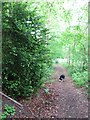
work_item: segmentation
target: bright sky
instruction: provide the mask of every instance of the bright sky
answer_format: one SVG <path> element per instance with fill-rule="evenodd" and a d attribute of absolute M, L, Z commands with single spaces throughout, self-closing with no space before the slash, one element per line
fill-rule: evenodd
<path fill-rule="evenodd" d="M 63 0 L 64 2 L 64 3 L 63 7 L 67 10 L 71 10 L 73 14 L 72 15 L 72 20 L 70 24 L 70 26 L 74 26 L 80 24 L 79 22 L 80 22 L 78 19 L 79 17 L 83 17 L 83 13 L 84 11 L 80 8 L 82 7 L 86 4 L 88 7 L 88 0 Z M 63 21 L 61 21 L 58 17 L 57 19 L 58 25 L 58 29 L 56 30 L 60 30 L 61 28 L 61 31 L 64 31 L 69 24 L 67 24 Z M 83 18 L 79 20 L 81 20 L 81 25 L 84 24 L 82 23 L 86 24 L 84 23 L 88 21 L 88 15 L 87 17 L 84 21 Z M 46 1 L 51 1 L 51 2 L 54 0 L 48 0 Z M 87 12 L 88 14 L 88 9 Z"/>
<path fill-rule="evenodd" d="M 79 7 L 83 7 L 81 6 L 85 5 L 86 2 L 88 6 L 88 0 L 73 0 L 75 1 L 71 0 L 64 0 L 65 2 L 64 1 L 65 6 L 64 4 L 65 8 L 69 9 L 72 8 L 77 9 Z"/>
<path fill-rule="evenodd" d="M 74 16 L 72 17 L 73 19 L 71 23 L 71 26 L 79 25 L 77 24 L 79 23 L 78 18 L 81 16 L 83 16 L 83 11 L 81 10 L 81 6 L 82 7 L 86 4 L 88 7 L 88 0 L 74 0 L 76 1 L 70 0 L 65 0 L 64 4 L 64 8 L 68 10 L 70 9 L 74 11 L 73 13 L 75 14 L 71 16 Z M 88 20 L 88 15 L 87 18 L 82 22 L 87 22 Z M 88 10 L 87 11 L 88 13 Z M 79 11 L 81 12 L 78 12 Z"/>

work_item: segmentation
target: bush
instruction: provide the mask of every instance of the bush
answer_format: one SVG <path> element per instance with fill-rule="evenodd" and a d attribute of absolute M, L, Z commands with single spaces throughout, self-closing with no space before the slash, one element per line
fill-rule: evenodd
<path fill-rule="evenodd" d="M 88 81 L 88 71 L 82 70 L 82 67 L 81 66 L 77 66 L 69 65 L 71 66 L 64 65 L 68 68 L 68 72 L 71 77 L 72 75 L 72 78 L 76 85 L 80 87 L 80 86 L 84 86 L 87 87 Z"/>
<path fill-rule="evenodd" d="M 50 70 L 51 62 L 50 52 L 47 46 L 47 39 L 46 39 L 48 35 L 48 29 L 43 26 L 45 26 L 43 22 L 42 21 L 41 16 L 37 15 L 35 11 L 37 10 L 30 10 L 30 5 L 28 10 L 28 4 L 20 2 L 16 3 L 4 2 L 2 5 L 2 15 L 3 13 L 2 20 L 3 21 L 2 28 L 2 33 L 3 31 L 2 40 L 3 40 L 2 47 L 3 47 L 2 50 L 3 55 L 2 60 L 3 60 L 2 65 L 2 71 L 3 77 L 2 79 L 3 91 L 6 91 L 5 92 L 13 97 L 26 96 L 30 96 L 33 91 L 34 91 L 41 86 L 47 76 L 49 75 L 48 70 L 49 68 Z"/>
<path fill-rule="evenodd" d="M 8 117 L 14 116 L 14 115 L 16 111 L 15 107 L 13 106 L 9 106 L 7 103 L 4 108 L 4 112 L 0 115 L 0 119 L 3 120 L 7 118 Z"/>

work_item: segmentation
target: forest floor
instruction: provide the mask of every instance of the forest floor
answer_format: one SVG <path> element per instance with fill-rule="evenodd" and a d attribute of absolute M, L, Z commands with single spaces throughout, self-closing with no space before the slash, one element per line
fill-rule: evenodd
<path fill-rule="evenodd" d="M 44 88 L 42 88 L 37 96 L 34 95 L 26 100 L 21 100 L 20 103 L 23 104 L 23 108 L 20 108 L 14 104 L 14 105 L 16 109 L 16 113 L 14 117 L 15 118 L 36 118 L 34 117 L 41 118 L 88 118 L 88 101 L 86 92 L 84 88 L 77 88 L 69 76 L 68 77 L 67 70 L 62 67 L 61 66 L 57 64 L 55 67 L 54 72 L 52 76 L 52 80 L 54 80 L 54 82 L 48 83 L 46 85 L 47 89 L 49 89 L 49 92 L 47 93 L 45 92 Z M 61 74 L 65 74 L 66 77 L 64 83 L 62 80 L 60 83 L 58 79 Z M 10 101 L 5 100 L 5 98 L 3 98 L 3 104 L 8 103 L 10 104 Z"/>

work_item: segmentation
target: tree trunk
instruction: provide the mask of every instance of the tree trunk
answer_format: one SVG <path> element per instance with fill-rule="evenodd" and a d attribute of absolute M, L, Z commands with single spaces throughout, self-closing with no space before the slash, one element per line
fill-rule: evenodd
<path fill-rule="evenodd" d="M 87 43 L 86 39 L 87 31 L 87 26 L 84 34 L 84 38 L 83 47 L 83 56 L 84 54 L 83 59 L 83 65 L 82 69 L 85 70 L 85 66 L 87 62 L 86 57 L 86 44 L 87 46 L 86 41 Z"/>
<path fill-rule="evenodd" d="M 70 54 L 70 44 L 69 47 L 69 57 L 68 62 L 70 66 L 71 61 L 69 60 L 71 59 Z"/>

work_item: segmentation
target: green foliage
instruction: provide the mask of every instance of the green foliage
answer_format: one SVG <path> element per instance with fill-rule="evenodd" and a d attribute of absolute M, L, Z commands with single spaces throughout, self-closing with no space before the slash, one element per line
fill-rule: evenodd
<path fill-rule="evenodd" d="M 76 84 L 76 85 L 81 86 L 85 86 L 85 85 L 88 81 L 87 75 L 88 77 L 88 72 L 86 71 L 83 72 L 81 73 L 82 72 L 77 72 L 72 74 L 72 77 Z"/>
<path fill-rule="evenodd" d="M 88 54 L 88 39 L 87 28 L 87 24 L 88 22 L 86 18 L 88 13 L 87 6 L 87 2 L 83 1 L 83 2 L 81 5 L 79 0 L 76 0 L 76 4 L 74 0 L 68 1 L 68 3 L 67 5 L 67 1 L 61 0 L 59 0 L 55 1 L 48 1 L 44 2 L 44 5 L 43 4 L 43 2 L 42 1 L 39 5 L 39 9 L 41 4 L 42 10 L 40 11 L 46 15 L 48 19 L 47 24 L 47 26 L 49 26 L 51 33 L 51 42 L 49 43 L 49 47 L 51 50 L 51 54 L 54 61 L 58 58 L 63 58 L 67 59 L 68 69 L 68 70 L 71 76 L 72 74 L 73 79 L 78 86 L 87 86 L 87 79 L 88 57 L 87 52 Z M 44 9 L 43 10 L 43 5 L 44 7 Z M 79 4 L 79 8 L 78 6 Z M 56 62 L 58 62 L 57 60 Z"/>
<path fill-rule="evenodd" d="M 49 94 L 49 90 L 50 89 L 46 88 L 44 90 L 46 94 Z"/>
<path fill-rule="evenodd" d="M 57 39 L 52 39 L 51 43 L 50 43 L 49 47 L 51 50 L 52 58 L 54 59 L 59 58 L 63 58 L 64 57 L 63 52 L 63 51 L 60 40 L 58 39 L 60 38 L 55 38 Z"/>
<path fill-rule="evenodd" d="M 14 115 L 16 111 L 14 107 L 15 106 L 10 106 L 6 104 L 4 110 L 5 110 L 0 117 L 0 119 L 4 120 L 5 119 L 10 116 L 14 116 Z"/>
<path fill-rule="evenodd" d="M 83 86 L 87 88 L 88 86 L 88 71 L 84 70 L 83 71 L 80 67 L 76 66 L 68 66 L 67 69 L 68 67 L 68 72 L 71 77 L 72 75 L 72 78 L 76 85 L 79 87 Z"/>
<path fill-rule="evenodd" d="M 75 75 L 76 74 L 82 79 L 82 77 L 78 73 L 82 73 L 87 70 L 87 64 L 88 58 L 87 54 L 88 50 L 87 46 L 88 44 L 88 39 L 86 26 L 87 20 L 86 18 L 87 14 L 87 8 L 84 4 L 80 4 L 84 6 L 77 7 L 78 3 L 78 0 L 77 0 L 76 4 L 73 0 L 67 4 L 67 1 L 64 2 L 63 0 L 57 0 L 56 2 L 52 1 L 46 1 L 42 2 L 31 0 L 30 3 L 20 2 L 16 3 L 4 2 L 2 5 L 2 22 L 3 20 L 2 29 L 3 35 L 2 37 L 3 41 L 2 46 L 3 46 L 2 50 L 3 56 L 2 58 L 3 62 L 2 68 L 3 74 L 2 85 L 3 83 L 3 90 L 14 97 L 23 96 L 29 96 L 33 91 L 37 91 L 37 87 L 38 89 L 48 77 L 51 70 L 51 59 L 55 60 L 57 58 L 63 58 L 67 59 L 69 66 L 69 70 L 71 74 L 72 75 L 77 79 Z M 82 80 L 77 80 L 81 82 L 80 85 L 84 84 L 83 80 Z M 49 28 L 51 33 L 49 35 L 48 26 Z M 44 23 L 47 23 L 46 28 Z M 85 76 L 87 75 L 84 72 Z M 69 6 L 74 6 L 72 7 Z M 48 40 L 46 39 L 49 38 Z M 51 51 L 48 50 L 50 49 Z"/>
<path fill-rule="evenodd" d="M 26 96 L 30 96 L 32 92 L 33 92 L 42 85 L 45 80 L 49 75 L 51 67 L 51 58 L 50 51 L 47 44 L 49 39 L 47 40 L 49 32 L 42 21 L 42 17 L 36 14 L 36 8 L 32 10 L 32 4 L 30 3 L 28 7 L 28 3 L 20 2 L 16 3 L 4 2 L 2 5 L 2 15 L 3 13 L 2 19 L 3 23 L 2 24 L 2 30 L 3 34 L 2 39 L 3 39 L 2 48 L 3 46 L 2 51 L 3 55 L 2 60 L 3 60 L 2 65 L 3 69 L 2 70 L 3 77 L 2 80 L 3 90 L 13 97 Z"/>

